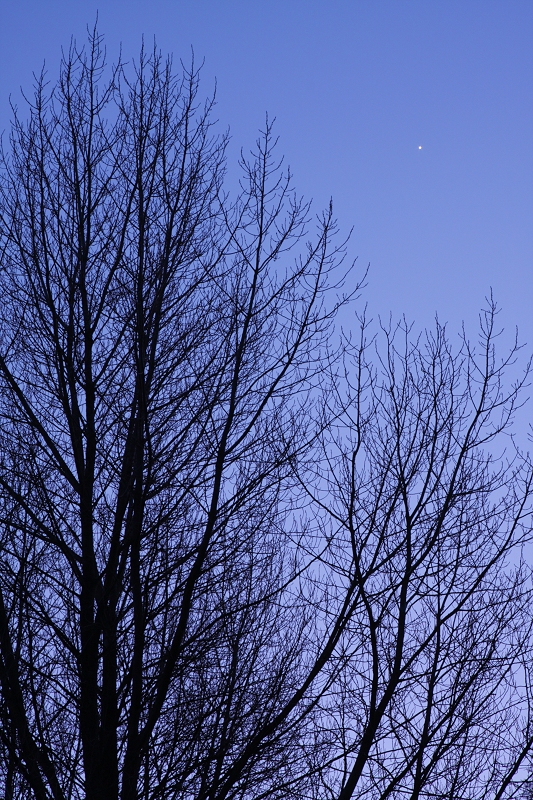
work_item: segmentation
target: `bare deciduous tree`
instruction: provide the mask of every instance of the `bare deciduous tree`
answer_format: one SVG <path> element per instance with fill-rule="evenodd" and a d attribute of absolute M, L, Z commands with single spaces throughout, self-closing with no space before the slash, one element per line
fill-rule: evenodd
<path fill-rule="evenodd" d="M 334 523 L 323 565 L 329 584 L 343 585 L 352 602 L 343 642 L 345 662 L 328 712 L 342 757 L 327 780 L 330 795 L 345 800 L 352 797 L 417 798 L 510 797 L 520 791 L 520 771 L 533 741 L 530 719 L 531 574 L 520 555 L 531 536 L 529 499 L 532 479 L 530 464 L 504 436 L 517 408 L 519 385 L 505 392 L 502 375 L 515 359 L 516 348 L 499 364 L 495 352 L 496 308 L 492 300 L 481 318 L 478 353 L 463 334 L 462 346 L 454 354 L 444 328 L 437 323 L 435 332 L 414 341 L 406 325 L 382 330 L 384 345 L 377 350 L 377 368 L 367 361 L 364 320 L 361 341 L 353 349 L 347 381 L 356 376 L 339 425 L 328 428 L 316 474 L 314 500 Z"/>
<path fill-rule="evenodd" d="M 192 67 L 177 78 L 155 50 L 128 72 L 122 64 L 106 73 L 100 37 L 94 33 L 86 52 L 71 48 L 53 92 L 41 76 L 26 121 L 15 116 L 9 153 L 4 153 L 0 193 L 0 417 L 0 777 L 4 797 L 223 800 L 227 798 L 518 797 L 532 742 L 529 696 L 531 629 L 530 574 L 518 556 L 530 536 L 531 465 L 517 450 L 510 461 L 495 451 L 510 426 L 523 382 L 505 393 L 503 371 L 494 354 L 494 305 L 482 317 L 480 354 L 467 343 L 454 353 L 441 326 L 423 344 L 404 329 L 386 330 L 384 356 L 371 362 L 364 321 L 359 343 L 334 346 L 332 325 L 339 306 L 337 270 L 343 258 L 330 210 L 318 220 L 315 238 L 308 242 L 309 207 L 292 192 L 290 176 L 274 158 L 271 124 L 267 124 L 250 161 L 242 157 L 242 192 L 233 203 L 223 192 L 226 138 L 217 136 L 211 121 L 212 104 L 198 102 L 198 74 Z"/>

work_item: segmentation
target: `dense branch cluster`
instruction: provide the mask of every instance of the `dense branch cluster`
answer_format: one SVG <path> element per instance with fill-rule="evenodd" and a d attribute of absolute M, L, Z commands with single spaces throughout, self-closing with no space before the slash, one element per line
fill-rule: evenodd
<path fill-rule="evenodd" d="M 50 800 L 216 800 L 394 798 L 508 798 L 525 796 L 533 735 L 531 695 L 532 617 L 531 572 L 524 558 L 531 539 L 532 465 L 507 436 L 528 374 L 508 390 L 504 376 L 518 348 L 500 362 L 494 350 L 496 310 L 492 300 L 483 315 L 476 347 L 464 337 L 454 350 L 442 326 L 417 339 L 406 325 L 381 329 L 375 338 L 366 319 L 353 316 L 352 335 L 340 339 L 334 320 L 360 290 L 344 260 L 330 208 L 310 235 L 310 206 L 296 198 L 290 174 L 275 157 L 275 141 L 268 121 L 250 158 L 241 157 L 241 192 L 232 200 L 223 189 L 226 142 L 212 123 L 212 102 L 200 103 L 194 67 L 177 76 L 157 52 L 142 54 L 135 66 L 106 68 L 100 37 L 94 33 L 86 50 L 70 49 L 53 90 L 41 77 L 26 120 L 16 116 L 0 179 L 0 792 L 4 798 Z"/>

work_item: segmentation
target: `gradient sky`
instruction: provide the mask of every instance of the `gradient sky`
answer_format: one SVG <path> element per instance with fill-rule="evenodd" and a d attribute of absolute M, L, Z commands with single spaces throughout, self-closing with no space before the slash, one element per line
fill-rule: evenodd
<path fill-rule="evenodd" d="M 187 62 L 192 45 L 197 59 L 205 58 L 203 88 L 207 95 L 217 79 L 218 118 L 232 133 L 231 158 L 235 160 L 241 146 L 250 148 L 267 112 L 276 117 L 281 149 L 293 171 L 298 191 L 313 199 L 316 212 L 332 198 L 342 231 L 353 229 L 349 253 L 363 266 L 370 262 L 369 284 L 363 295 L 373 316 L 405 315 L 419 326 L 431 324 L 436 312 L 455 331 L 463 319 L 474 330 L 478 312 L 491 286 L 502 309 L 501 320 L 508 330 L 518 325 L 521 338 L 533 350 L 533 6 L 532 0 L 195 0 L 0 0 L 0 130 L 9 124 L 9 94 L 16 102 L 21 87 L 31 91 L 32 75 L 45 60 L 52 80 L 56 76 L 61 46 L 68 46 L 71 35 L 83 41 L 87 23 L 93 25 L 97 11 L 111 61 L 115 59 L 121 42 L 126 59 L 137 54 L 142 35 Z"/>

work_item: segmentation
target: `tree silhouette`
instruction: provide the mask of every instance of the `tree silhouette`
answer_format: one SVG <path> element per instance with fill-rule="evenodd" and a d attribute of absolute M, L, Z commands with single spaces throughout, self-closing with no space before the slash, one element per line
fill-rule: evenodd
<path fill-rule="evenodd" d="M 293 193 L 290 174 L 277 159 L 269 121 L 250 159 L 241 158 L 241 192 L 233 202 L 223 190 L 226 138 L 217 135 L 211 118 L 213 103 L 200 104 L 195 67 L 176 75 L 155 49 L 131 67 L 106 68 L 101 38 L 94 32 L 85 51 L 71 46 L 53 90 L 41 75 L 26 121 L 15 115 L 9 149 L 3 153 L 0 192 L 0 417 L 0 773 L 4 798 L 217 799 L 229 798 L 512 797 L 522 791 L 533 735 L 528 716 L 531 645 L 531 580 L 519 551 L 530 539 L 531 463 L 519 452 L 498 456 L 527 376 L 506 392 L 502 377 L 517 348 L 500 364 L 494 352 L 495 304 L 482 315 L 480 346 L 452 349 L 442 326 L 418 341 L 405 326 L 381 331 L 382 346 L 372 357 L 365 320 L 355 322 L 361 338 L 335 343 L 334 321 L 341 304 L 343 249 L 329 208 L 309 240 L 310 208 Z"/>

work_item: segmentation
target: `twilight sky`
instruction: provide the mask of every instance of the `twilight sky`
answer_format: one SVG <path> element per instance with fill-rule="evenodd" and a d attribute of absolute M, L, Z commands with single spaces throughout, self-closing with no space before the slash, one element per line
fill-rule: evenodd
<path fill-rule="evenodd" d="M 533 1 L 525 0 L 199 0 L 0 0 L 0 131 L 9 125 L 9 94 L 16 102 L 21 88 L 31 92 L 32 74 L 45 63 L 55 81 L 61 46 L 68 46 L 71 34 L 83 41 L 87 23 L 93 24 L 98 9 L 100 30 L 105 36 L 110 59 L 115 60 L 121 42 L 126 59 L 138 53 L 142 33 L 150 44 L 154 35 L 161 49 L 187 61 L 193 46 L 197 59 L 205 58 L 203 90 L 210 93 L 217 78 L 218 118 L 232 133 L 231 158 L 235 159 L 241 146 L 250 147 L 267 111 L 277 119 L 280 147 L 292 169 L 298 191 L 313 199 L 316 212 L 332 198 L 342 231 L 353 229 L 350 252 L 363 268 L 370 261 L 369 283 L 364 295 L 372 316 L 405 315 L 419 326 L 430 324 L 436 312 L 455 331 L 463 319 L 471 330 L 490 286 L 502 308 L 501 322 L 510 330 L 517 324 L 522 338 L 533 349 Z"/>

